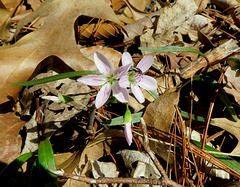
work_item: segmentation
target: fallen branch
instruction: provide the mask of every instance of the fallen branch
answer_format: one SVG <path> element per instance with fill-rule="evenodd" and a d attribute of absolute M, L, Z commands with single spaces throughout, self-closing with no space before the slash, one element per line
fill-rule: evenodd
<path fill-rule="evenodd" d="M 134 184 L 142 184 L 159 185 L 163 185 L 162 181 L 158 179 L 153 179 L 135 178 L 106 178 L 108 177 L 100 178 L 96 179 L 88 177 L 75 175 L 74 174 L 66 173 L 62 170 L 57 170 L 49 169 L 50 172 L 56 175 L 61 177 L 75 180 L 88 183 L 89 184 L 112 184 L 117 183 Z"/>

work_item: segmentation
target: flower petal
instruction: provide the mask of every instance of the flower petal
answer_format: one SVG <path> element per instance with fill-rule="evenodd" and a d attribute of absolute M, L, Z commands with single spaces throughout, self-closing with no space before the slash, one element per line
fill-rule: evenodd
<path fill-rule="evenodd" d="M 133 65 L 133 61 L 131 56 L 130 53 L 126 52 L 125 51 L 122 55 L 122 59 L 121 59 L 123 67 L 124 66 L 130 64 L 131 64 L 131 67 Z"/>
<path fill-rule="evenodd" d="M 124 75 L 120 78 L 119 83 L 120 87 L 125 88 L 129 87 L 130 84 L 128 75 Z"/>
<path fill-rule="evenodd" d="M 138 84 L 139 86 L 146 90 L 156 90 L 157 88 L 157 83 L 156 79 L 153 78 L 153 77 L 145 75 L 143 75 L 141 80 Z"/>
<path fill-rule="evenodd" d="M 111 92 L 111 87 L 110 83 L 108 83 L 104 85 L 99 91 L 96 97 L 96 100 L 95 105 L 97 109 L 101 107 L 101 106 L 105 104 L 109 97 Z"/>
<path fill-rule="evenodd" d="M 140 69 L 143 73 L 147 71 L 152 65 L 154 61 L 154 59 L 152 55 L 147 55 L 149 56 L 146 56 L 142 59 L 140 61 L 137 65 L 136 67 Z"/>
<path fill-rule="evenodd" d="M 132 83 L 134 84 L 131 84 L 131 89 L 134 95 L 138 101 L 139 103 L 143 103 L 145 100 L 145 99 L 142 92 L 139 87 L 136 83 Z"/>
<path fill-rule="evenodd" d="M 88 75 L 90 76 L 85 76 L 77 79 L 78 82 L 88 85 L 93 86 L 100 86 L 107 82 L 107 78 L 101 75 Z"/>
<path fill-rule="evenodd" d="M 106 76 L 110 74 L 112 70 L 112 67 L 110 62 L 106 56 L 105 56 L 101 53 L 97 51 L 94 54 L 94 61 L 96 66 L 101 73 Z"/>
<path fill-rule="evenodd" d="M 129 95 L 127 89 L 125 88 L 120 87 L 118 83 L 116 83 L 112 85 L 112 88 L 113 94 L 116 98 L 117 100 L 123 103 L 127 103 L 129 100 Z"/>
<path fill-rule="evenodd" d="M 60 101 L 59 97 L 55 96 L 42 96 L 41 98 L 43 99 L 50 100 L 57 103 L 61 103 L 61 99 Z"/>
<path fill-rule="evenodd" d="M 119 78 L 123 76 L 124 74 L 128 72 L 131 66 L 131 64 L 127 64 L 127 65 L 122 66 L 116 69 L 113 74 L 117 76 Z"/>
<path fill-rule="evenodd" d="M 127 123 L 126 122 L 124 129 L 124 134 L 127 142 L 129 146 L 131 145 L 132 141 L 132 133 L 131 126 L 131 122 Z"/>

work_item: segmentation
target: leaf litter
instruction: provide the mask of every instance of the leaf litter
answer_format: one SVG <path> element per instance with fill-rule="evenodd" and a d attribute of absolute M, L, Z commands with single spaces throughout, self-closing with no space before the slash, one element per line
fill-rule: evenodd
<path fill-rule="evenodd" d="M 147 75 L 154 77 L 158 83 L 158 89 L 153 93 L 142 91 L 146 101 L 140 104 L 130 93 L 129 107 L 133 113 L 143 112 L 143 118 L 148 127 L 147 133 L 150 149 L 154 151 L 166 171 L 170 173 L 174 178 L 167 180 L 172 186 L 171 180 L 183 185 L 193 184 L 198 185 L 218 184 L 219 180 L 228 178 L 229 182 L 233 182 L 233 176 L 239 179 L 238 166 L 232 167 L 230 161 L 222 165 L 219 157 L 211 157 L 211 161 L 203 149 L 194 147 L 188 140 L 190 135 L 187 131 L 198 132 L 200 137 L 197 141 L 203 141 L 203 130 L 207 131 L 207 137 L 214 148 L 221 151 L 217 154 L 227 154 L 239 162 L 239 137 L 238 133 L 239 120 L 232 122 L 230 114 L 226 112 L 225 107 L 233 107 L 239 119 L 239 77 L 236 70 L 230 68 L 234 65 L 227 58 L 238 58 L 237 54 L 240 50 L 238 43 L 239 31 L 238 1 L 218 0 L 212 1 L 176 0 L 172 3 L 146 0 L 98 1 L 93 0 L 75 1 L 48 0 L 42 3 L 36 0 L 28 0 L 27 4 L 30 8 L 20 2 L 10 2 L 2 1 L 1 7 L 0 28 L 1 83 L 0 107 L 1 129 L 0 149 L 2 162 L 9 163 L 22 154 L 29 152 L 36 152 L 42 137 L 50 139 L 55 154 L 56 168 L 61 169 L 65 172 L 93 178 L 106 177 L 115 177 L 144 178 L 161 179 L 162 172 L 151 160 L 151 154 L 144 154 L 148 149 L 141 142 L 138 136 L 147 138 L 141 128 L 142 122 L 133 124 L 133 144 L 129 147 L 124 137 L 122 125 L 102 126 L 103 122 L 124 115 L 125 107 L 120 103 L 110 102 L 98 109 L 94 109 L 94 97 L 100 89 L 75 82 L 76 78 L 64 79 L 53 82 L 23 88 L 11 85 L 13 83 L 37 79 L 71 71 L 83 71 L 96 70 L 93 60 L 93 54 L 97 51 L 103 53 L 111 62 L 114 69 L 121 65 L 120 59 L 124 51 L 130 52 L 133 58 L 133 63 L 137 64 L 146 54 L 154 55 L 154 62 Z M 227 106 L 203 85 L 191 81 L 183 87 L 184 83 L 192 79 L 195 75 L 209 76 L 219 82 L 217 86 L 221 86 L 225 90 L 232 105 Z M 148 48 L 158 48 L 168 46 L 180 46 L 200 50 L 208 59 L 194 53 L 170 51 L 161 53 L 153 51 L 148 51 Z M 68 103 L 60 104 L 42 99 L 42 96 L 57 96 L 66 95 L 76 99 Z M 64 186 L 90 186 L 84 182 L 62 179 L 58 183 Z M 205 122 L 200 122 L 194 117 L 187 118 L 178 112 L 178 108 L 200 117 L 205 117 Z M 204 169 L 203 164 L 208 167 L 212 164 L 214 169 Z M 149 161 L 140 159 L 145 156 Z M 215 105 L 211 111 L 211 102 Z M 27 167 L 22 171 L 27 173 Z M 216 174 L 224 171 L 223 175 Z M 222 83 L 220 79 L 224 75 Z M 205 176 L 200 175 L 205 172 Z"/>

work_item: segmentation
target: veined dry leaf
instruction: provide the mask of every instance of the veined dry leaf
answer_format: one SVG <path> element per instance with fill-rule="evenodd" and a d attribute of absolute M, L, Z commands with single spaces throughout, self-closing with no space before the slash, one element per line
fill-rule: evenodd
<path fill-rule="evenodd" d="M 101 52 L 103 54 L 109 59 L 112 64 L 112 67 L 115 68 L 119 67 L 119 64 L 121 60 L 122 55 L 123 54 L 118 51 L 112 48 L 104 46 L 90 46 L 92 47 L 81 48 L 80 50 L 84 56 L 92 60 L 93 60 L 93 54 L 97 51 Z"/>
<path fill-rule="evenodd" d="M 2 69 L 0 76 L 1 85 L 0 89 L 1 93 L 0 98 L 0 103 L 7 101 L 6 95 L 9 95 L 16 99 L 21 87 L 12 86 L 11 83 L 25 81 L 30 77 L 38 63 L 48 56 L 53 55 L 57 56 L 73 69 L 78 71 L 83 70 L 91 70 L 95 69 L 94 63 L 82 55 L 75 41 L 74 29 L 74 22 L 80 15 L 84 15 L 109 20 L 118 24 L 120 24 L 113 11 L 103 0 L 84 0 L 80 1 L 76 0 L 69 1 L 61 0 L 46 0 L 37 11 L 26 17 L 22 20 L 19 23 L 16 33 L 17 34 L 24 25 L 30 22 L 39 16 L 44 20 L 44 25 L 38 30 L 28 34 L 14 44 L 10 46 L 0 48 L 0 54 L 1 58 L 0 61 Z"/>
<path fill-rule="evenodd" d="M 30 6 L 31 4 L 31 8 L 35 11 L 39 8 L 42 3 L 40 0 L 29 0 L 27 1 Z"/>
<path fill-rule="evenodd" d="M 144 17 L 132 23 L 128 24 L 123 28 L 127 31 L 128 35 L 127 36 L 124 32 L 125 37 L 124 38 L 125 43 L 127 41 L 129 41 L 135 38 L 136 37 L 141 35 L 146 27 L 150 27 L 152 26 L 152 22 L 150 18 L 146 16 L 147 17 Z"/>
<path fill-rule="evenodd" d="M 10 38 L 10 36 L 11 36 L 9 31 L 11 23 L 10 13 L 9 12 L 1 1 L 0 2 L 0 40 L 7 40 L 7 42 Z"/>
<path fill-rule="evenodd" d="M 179 100 L 179 91 L 175 91 L 174 89 L 171 89 L 162 94 L 161 96 L 147 106 L 146 110 L 143 116 L 143 118 L 148 126 L 153 127 L 161 131 L 169 133 L 172 123 L 175 112 L 175 104 L 177 107 Z"/>
<path fill-rule="evenodd" d="M 229 120 L 225 118 L 213 118 L 214 123 L 211 123 L 211 125 L 219 127 L 226 130 L 227 131 L 233 135 L 238 139 L 238 143 L 237 145 L 231 153 L 233 154 L 240 155 L 240 133 L 239 135 L 240 127 L 240 120 L 239 120 L 236 122 Z"/>
<path fill-rule="evenodd" d="M 21 146 L 18 139 L 18 133 L 25 123 L 24 121 L 19 120 L 19 116 L 18 118 L 15 114 L 16 113 L 10 112 L 6 113 L 1 113 L 0 116 L 0 122 L 1 120 L 0 127 L 0 158 L 1 162 L 4 162 L 9 163 L 14 160 L 14 159 L 20 155 L 20 146 Z"/>
<path fill-rule="evenodd" d="M 224 75 L 224 83 L 226 83 L 226 87 L 225 85 L 224 89 L 228 94 L 233 95 L 237 103 L 240 105 L 240 76 L 239 78 L 236 74 L 236 71 L 232 70 L 231 70 L 230 66 L 226 71 Z"/>
<path fill-rule="evenodd" d="M 125 23 L 131 23 L 148 15 L 148 13 L 144 12 L 144 9 L 150 4 L 150 0 L 133 0 L 129 1 L 127 0 L 123 0 L 127 6 L 123 12 L 123 13 L 118 15 L 119 20 Z"/>

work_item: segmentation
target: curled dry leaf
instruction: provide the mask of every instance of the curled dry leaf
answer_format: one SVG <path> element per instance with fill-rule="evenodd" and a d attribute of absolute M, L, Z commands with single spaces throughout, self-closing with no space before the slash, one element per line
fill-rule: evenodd
<path fill-rule="evenodd" d="M 20 118 L 16 116 L 15 113 L 12 112 L 4 113 L 1 112 L 0 117 L 0 122 L 1 120 L 0 127 L 0 158 L 1 162 L 4 162 L 9 163 L 14 160 L 14 159 L 20 155 L 20 146 L 21 146 L 20 142 L 18 138 L 18 133 L 25 123 L 25 122 L 18 119 Z M 6 111 L 6 108 L 3 109 Z M 3 110 L 2 107 L 1 110 Z"/>
<path fill-rule="evenodd" d="M 179 27 L 189 20 L 189 19 L 193 17 L 197 11 L 197 7 L 194 1 L 195 0 L 177 0 L 175 4 L 171 7 L 166 6 L 163 8 L 159 10 L 159 17 L 156 21 L 156 28 L 149 28 L 140 36 L 141 46 L 142 47 L 161 47 L 170 45 L 177 44 L 182 46 L 183 45 L 181 40 L 180 40 L 178 35 L 174 33 L 175 29 Z M 143 54 L 147 54 L 149 52 L 143 52 Z"/>
<path fill-rule="evenodd" d="M 74 29 L 74 23 L 77 18 L 82 15 L 104 19 L 120 24 L 113 11 L 103 0 L 81 0 L 83 1 L 74 0 L 70 2 L 62 0 L 50 0 L 43 2 L 39 9 L 19 22 L 16 34 L 18 34 L 21 28 L 26 24 L 30 22 L 39 16 L 44 20 L 44 25 L 39 29 L 26 35 L 13 45 L 0 48 L 0 54 L 1 58 L 0 61 L 2 69 L 0 76 L 1 85 L 0 89 L 1 93 L 0 98 L 0 103 L 7 101 L 6 95 L 9 95 L 16 99 L 21 87 L 12 86 L 11 83 L 25 81 L 29 78 L 38 64 L 40 62 L 45 58 L 51 55 L 57 56 L 73 69 L 77 71 L 84 70 L 91 70 L 95 69 L 94 63 L 83 56 L 78 47 L 75 40 Z"/>
<path fill-rule="evenodd" d="M 179 92 L 174 89 L 171 89 L 162 94 L 161 96 L 147 106 L 146 110 L 143 116 L 143 118 L 148 126 L 152 127 L 164 132 L 169 133 L 172 123 L 175 112 L 175 106 L 177 106 L 179 101 Z"/>
<path fill-rule="evenodd" d="M 231 153 L 233 154 L 240 155 L 240 133 L 239 135 L 240 127 L 240 120 L 239 120 L 236 122 L 229 120 L 225 118 L 213 118 L 212 120 L 216 123 L 211 123 L 211 125 L 219 127 L 226 130 L 227 131 L 233 135 L 238 139 L 238 143 L 237 145 Z"/>
<path fill-rule="evenodd" d="M 226 71 L 224 75 L 224 83 L 226 83 L 226 86 L 224 88 L 225 91 L 229 94 L 234 96 L 236 102 L 240 105 L 240 76 L 239 78 L 236 74 L 236 71 L 232 70 L 231 70 L 230 66 Z"/>
<path fill-rule="evenodd" d="M 118 15 L 118 19 L 123 22 L 126 23 L 133 23 L 133 22 L 146 16 L 149 13 L 144 12 L 144 9 L 150 4 L 150 0 L 133 0 L 129 1 L 127 0 L 123 0 L 124 2 L 127 6 L 122 13 Z"/>
<path fill-rule="evenodd" d="M 4 40 L 8 41 L 12 38 L 11 37 L 9 30 L 11 25 L 11 21 L 10 14 L 2 2 L 0 0 L 0 40 Z"/>
<path fill-rule="evenodd" d="M 145 28 L 147 27 L 151 27 L 152 26 L 152 22 L 150 18 L 146 16 L 147 17 L 144 17 L 132 23 L 126 25 L 124 28 L 127 32 L 128 35 L 127 35 L 124 33 L 125 36 L 124 39 L 125 42 L 133 39 L 138 36 L 139 36 L 143 33 Z"/>
<path fill-rule="evenodd" d="M 122 157 L 127 168 L 132 170 L 131 177 L 136 178 L 143 178 L 141 177 L 148 178 L 160 178 L 161 176 L 161 174 L 160 173 L 151 159 L 148 154 L 133 150 L 123 150 L 118 152 Z M 137 164 L 136 168 L 133 168 L 133 163 L 137 163 Z"/>

